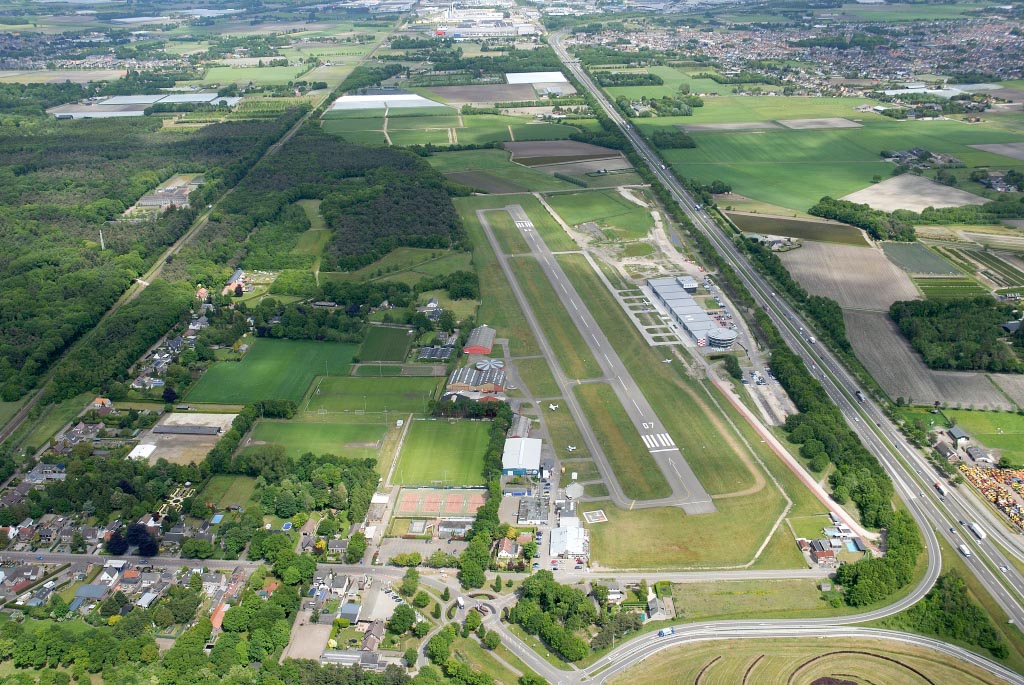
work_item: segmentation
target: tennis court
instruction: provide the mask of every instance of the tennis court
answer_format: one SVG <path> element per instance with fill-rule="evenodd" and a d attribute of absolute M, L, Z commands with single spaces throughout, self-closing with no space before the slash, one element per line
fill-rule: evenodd
<path fill-rule="evenodd" d="M 395 517 L 408 518 L 435 517 L 439 518 L 462 517 L 472 517 L 485 502 L 487 494 L 485 489 L 402 488 L 397 499 L 395 513 Z"/>

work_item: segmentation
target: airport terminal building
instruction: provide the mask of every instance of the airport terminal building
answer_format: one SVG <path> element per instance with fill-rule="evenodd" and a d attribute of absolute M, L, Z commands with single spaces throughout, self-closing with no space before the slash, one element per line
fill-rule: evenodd
<path fill-rule="evenodd" d="M 692 293 L 696 292 L 697 282 L 693 277 L 681 276 L 649 279 L 647 283 L 655 297 L 668 311 L 674 322 L 686 331 L 698 346 L 709 346 L 716 349 L 727 350 L 731 348 L 737 337 L 736 331 L 722 326 L 707 314 L 706 310 L 693 298 Z"/>

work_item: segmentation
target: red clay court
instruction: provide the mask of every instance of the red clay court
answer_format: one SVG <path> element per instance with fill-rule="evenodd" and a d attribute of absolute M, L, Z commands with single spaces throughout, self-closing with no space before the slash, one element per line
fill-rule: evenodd
<path fill-rule="evenodd" d="M 486 490 L 480 489 L 402 488 L 398 494 L 395 512 L 395 517 L 406 518 L 437 517 L 443 518 L 452 517 L 472 517 L 486 501 Z"/>

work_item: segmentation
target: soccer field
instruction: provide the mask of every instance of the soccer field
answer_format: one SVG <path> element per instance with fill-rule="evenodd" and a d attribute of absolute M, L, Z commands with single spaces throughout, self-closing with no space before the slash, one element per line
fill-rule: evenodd
<path fill-rule="evenodd" d="M 404 361 L 410 345 L 412 338 L 409 334 L 412 329 L 381 326 L 371 326 L 367 332 L 359 352 L 360 361 L 367 362 L 387 361 L 400 362 Z"/>
<path fill-rule="evenodd" d="M 393 483 L 405 485 L 432 485 L 463 486 L 484 484 L 482 473 L 484 451 L 488 442 L 489 422 L 469 421 L 459 421 L 451 423 L 445 420 L 423 421 L 418 420 L 411 425 L 405 439 L 392 479 Z"/>
<path fill-rule="evenodd" d="M 315 376 L 323 374 L 325 366 L 331 375 L 347 375 L 356 346 L 351 344 L 269 339 L 256 339 L 251 344 L 251 348 L 240 362 L 216 362 L 209 368 L 186 398 L 189 402 L 208 403 L 243 404 L 265 399 L 300 401 Z"/>
<path fill-rule="evenodd" d="M 322 378 L 310 388 L 308 399 L 298 408 L 308 416 L 318 414 L 323 410 L 327 415 L 343 412 L 405 412 L 426 413 L 429 401 L 435 396 L 440 379 L 429 377 L 331 377 Z"/>
<path fill-rule="evenodd" d="M 383 422 L 373 423 L 328 423 L 289 421 L 259 421 L 250 435 L 251 441 L 283 445 L 292 458 L 298 458 L 307 453 L 318 455 L 327 454 L 352 458 L 377 457 L 378 447 L 387 430 L 387 426 Z"/>

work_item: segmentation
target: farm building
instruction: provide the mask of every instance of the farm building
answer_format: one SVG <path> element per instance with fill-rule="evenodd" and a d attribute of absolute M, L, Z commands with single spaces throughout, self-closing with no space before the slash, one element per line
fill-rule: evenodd
<path fill-rule="evenodd" d="M 131 452 L 126 456 L 130 459 L 148 460 L 158 446 L 150 444 L 139 444 L 131 450 Z"/>
<path fill-rule="evenodd" d="M 487 355 L 491 353 L 496 335 L 495 330 L 485 325 L 472 329 L 463 351 L 467 354 L 474 354 Z"/>
<path fill-rule="evenodd" d="M 483 370 L 472 367 L 465 367 L 452 372 L 447 382 L 446 389 L 451 392 L 503 392 L 506 381 L 505 371 L 501 369 L 491 369 Z"/>
<path fill-rule="evenodd" d="M 540 464 L 540 457 L 542 440 L 533 438 L 512 438 L 506 440 L 502 460 L 502 470 L 505 475 L 535 475 L 539 472 Z"/>
<path fill-rule="evenodd" d="M 974 446 L 966 448 L 967 453 L 970 458 L 976 462 L 994 464 L 995 460 L 990 453 L 979 447 Z"/>
<path fill-rule="evenodd" d="M 958 426 L 954 426 L 948 430 L 948 436 L 952 439 L 955 446 L 959 447 L 961 442 L 966 442 L 970 440 L 970 437 L 968 433 Z"/>
<path fill-rule="evenodd" d="M 812 560 L 820 566 L 836 566 L 836 554 L 829 540 L 814 540 L 810 542 L 810 552 Z"/>

